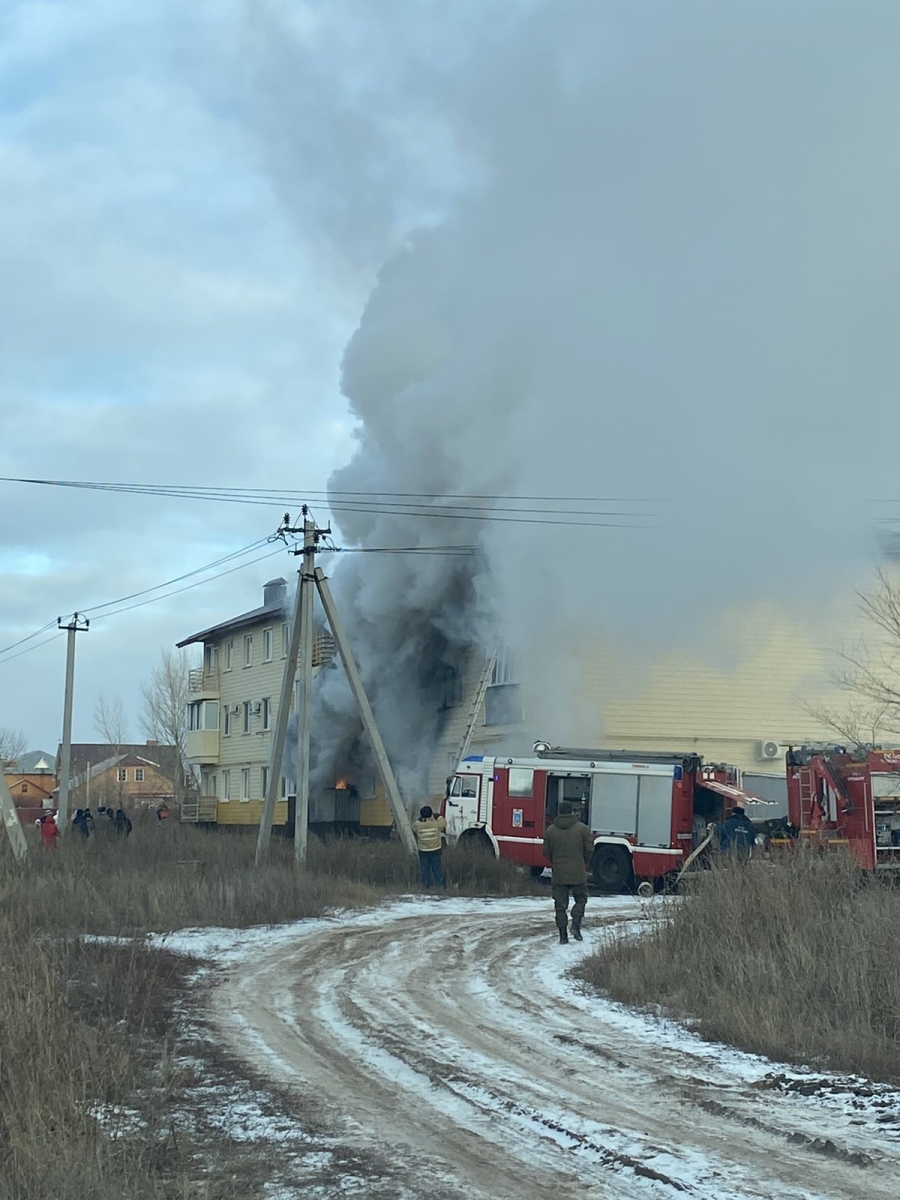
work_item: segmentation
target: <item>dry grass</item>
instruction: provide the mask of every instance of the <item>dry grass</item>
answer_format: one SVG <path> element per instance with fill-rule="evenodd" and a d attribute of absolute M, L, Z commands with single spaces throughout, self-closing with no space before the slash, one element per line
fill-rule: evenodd
<path fill-rule="evenodd" d="M 897 952 L 897 932 L 900 927 L 900 893 L 872 877 L 862 878 L 850 860 L 836 854 L 822 858 L 810 852 L 782 862 L 755 862 L 743 867 L 725 867 L 694 876 L 684 901 L 662 906 L 640 939 L 613 942 L 586 963 L 583 976 L 615 998 L 630 1004 L 657 1004 L 678 1015 L 694 1018 L 701 1034 L 774 1058 L 863 1074 L 890 1081 L 900 1081 L 900 956 Z"/>
<path fill-rule="evenodd" d="M 316 916 L 336 907 L 364 907 L 417 887 L 417 865 L 397 843 L 367 843 L 360 840 L 311 841 L 309 869 L 294 870 L 291 844 L 275 838 L 270 863 L 260 871 L 253 866 L 255 838 L 246 835 L 153 825 L 136 829 L 128 841 L 100 833 L 87 841 L 68 835 L 55 853 L 44 854 L 35 843 L 29 865 L 16 866 L 2 837 L 0 857 L 0 1200 L 177 1200 L 260 1196 L 266 1171 L 257 1169 L 248 1183 L 245 1152 L 223 1138 L 199 1144 L 173 1121 L 178 1074 L 171 1013 L 187 964 L 144 948 L 139 934 L 205 924 L 236 927 Z M 446 866 L 451 893 L 507 895 L 534 889 L 527 874 L 476 850 L 448 852 Z M 85 943 L 84 933 L 138 937 L 124 945 Z"/>

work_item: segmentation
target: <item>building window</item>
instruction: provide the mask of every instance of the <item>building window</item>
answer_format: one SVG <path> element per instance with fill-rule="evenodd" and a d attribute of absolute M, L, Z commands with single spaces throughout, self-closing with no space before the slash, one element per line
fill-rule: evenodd
<path fill-rule="evenodd" d="M 282 626 L 282 658 L 286 658 L 288 654 L 290 638 L 289 624 L 285 623 Z"/>
<path fill-rule="evenodd" d="M 268 793 L 269 771 L 269 767 L 263 766 L 261 770 L 261 796 L 264 801 Z"/>
<path fill-rule="evenodd" d="M 507 725 L 520 723 L 524 718 L 517 669 L 509 650 L 501 649 L 496 656 L 492 672 L 490 685 L 486 691 L 484 705 L 484 725 Z"/>
<path fill-rule="evenodd" d="M 243 642 L 243 666 L 246 668 L 252 666 L 252 653 L 253 639 L 252 634 L 244 635 Z"/>
<path fill-rule="evenodd" d="M 224 712 L 224 723 L 223 736 L 230 736 L 232 731 L 232 711 L 227 705 Z"/>
<path fill-rule="evenodd" d="M 281 781 L 281 797 L 283 800 L 296 795 L 296 787 L 294 781 L 282 776 Z"/>
<path fill-rule="evenodd" d="M 22 793 L 26 793 L 28 789 L 27 781 L 21 784 L 21 789 L 20 789 Z"/>
<path fill-rule="evenodd" d="M 208 643 L 204 648 L 204 672 L 208 675 L 212 675 L 216 674 L 218 666 L 218 659 L 217 646 Z"/>
<path fill-rule="evenodd" d="M 243 718 L 243 734 L 249 734 L 251 730 L 251 705 L 249 701 L 245 701 L 242 706 Z"/>
<path fill-rule="evenodd" d="M 135 768 L 135 782 L 144 782 L 145 775 L 144 768 Z"/>
<path fill-rule="evenodd" d="M 119 768 L 117 771 L 117 782 L 127 782 L 127 769 L 123 768 Z"/>
<path fill-rule="evenodd" d="M 188 726 L 189 731 L 214 730 L 219 729 L 219 701 L 194 701 L 187 706 Z"/>
<path fill-rule="evenodd" d="M 263 661 L 268 662 L 272 661 L 273 653 L 273 630 L 271 628 L 263 630 Z"/>
<path fill-rule="evenodd" d="M 250 798 L 250 768 L 243 768 L 241 771 L 241 802 L 247 802 Z"/>
<path fill-rule="evenodd" d="M 225 643 L 225 671 L 231 671 L 233 668 L 233 662 L 234 644 L 233 640 L 230 640 Z"/>
<path fill-rule="evenodd" d="M 520 723 L 524 720 L 520 688 L 518 684 L 512 683 L 491 686 L 486 689 L 484 707 L 484 725 L 508 725 Z"/>
<path fill-rule="evenodd" d="M 261 701 L 262 725 L 263 730 L 271 730 L 271 699 L 267 697 Z"/>
<path fill-rule="evenodd" d="M 442 666 L 440 681 L 442 700 L 441 707 L 445 709 L 461 705 L 464 701 L 462 673 L 450 664 Z"/>
<path fill-rule="evenodd" d="M 231 772 L 228 770 L 223 770 L 223 801 L 229 801 L 231 798 L 230 792 L 231 784 Z"/>

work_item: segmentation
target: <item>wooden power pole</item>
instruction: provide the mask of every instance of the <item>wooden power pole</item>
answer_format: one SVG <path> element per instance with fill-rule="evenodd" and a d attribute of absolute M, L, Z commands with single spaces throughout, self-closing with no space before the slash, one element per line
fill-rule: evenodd
<path fill-rule="evenodd" d="M 59 798 L 57 822 L 61 834 L 65 834 L 68 830 L 69 797 L 71 766 L 71 735 L 73 707 L 75 652 L 75 639 L 78 632 L 87 631 L 89 624 L 88 619 L 76 612 L 65 625 L 62 618 L 58 618 L 58 627 L 67 631 L 67 653 L 64 704 L 63 731 L 59 769 Z"/>
<path fill-rule="evenodd" d="M 28 852 L 27 841 L 18 816 L 4 773 L 0 769 L 0 820 L 6 829 L 14 857 L 22 863 L 27 860 Z"/>
<path fill-rule="evenodd" d="M 276 723 L 268 787 L 260 823 L 256 855 L 257 865 L 264 861 L 267 854 L 282 771 L 290 705 L 299 664 L 299 687 L 297 696 L 298 744 L 294 841 L 295 862 L 299 866 L 305 865 L 307 852 L 309 797 L 310 727 L 312 678 L 314 594 L 317 590 L 336 644 L 391 807 L 398 834 L 409 853 L 416 852 L 415 836 L 348 641 L 340 619 L 325 575 L 315 564 L 317 539 L 328 530 L 318 530 L 304 507 L 303 547 L 293 553 L 303 554 L 303 566 L 299 573 L 289 648 Z M 283 532 L 301 533 L 285 524 Z"/>

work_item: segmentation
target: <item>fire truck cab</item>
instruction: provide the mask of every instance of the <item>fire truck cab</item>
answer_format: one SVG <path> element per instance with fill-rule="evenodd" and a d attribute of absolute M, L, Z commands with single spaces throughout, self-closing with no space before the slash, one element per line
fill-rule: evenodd
<path fill-rule="evenodd" d="M 545 829 L 553 822 L 563 801 L 573 805 L 593 834 L 594 848 L 591 869 L 594 885 L 611 893 L 643 881 L 657 883 L 676 873 L 705 834 L 708 823 L 721 821 L 730 806 L 759 799 L 740 789 L 736 767 L 703 764 L 701 756 L 691 753 L 617 752 L 560 747 L 537 741 L 533 756 L 488 758 L 474 755 L 463 760 L 448 780 L 443 810 L 451 840 L 478 839 L 499 855 L 530 867 L 536 875 L 549 865 L 541 850 Z"/>

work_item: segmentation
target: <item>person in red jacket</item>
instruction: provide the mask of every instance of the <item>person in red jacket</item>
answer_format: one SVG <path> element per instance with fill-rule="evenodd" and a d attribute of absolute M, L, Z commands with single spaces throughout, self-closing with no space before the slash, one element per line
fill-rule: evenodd
<path fill-rule="evenodd" d="M 55 848 L 56 840 L 59 836 L 59 831 L 53 812 L 47 812 L 42 815 L 40 822 L 40 833 L 42 845 L 45 850 L 51 850 Z"/>

